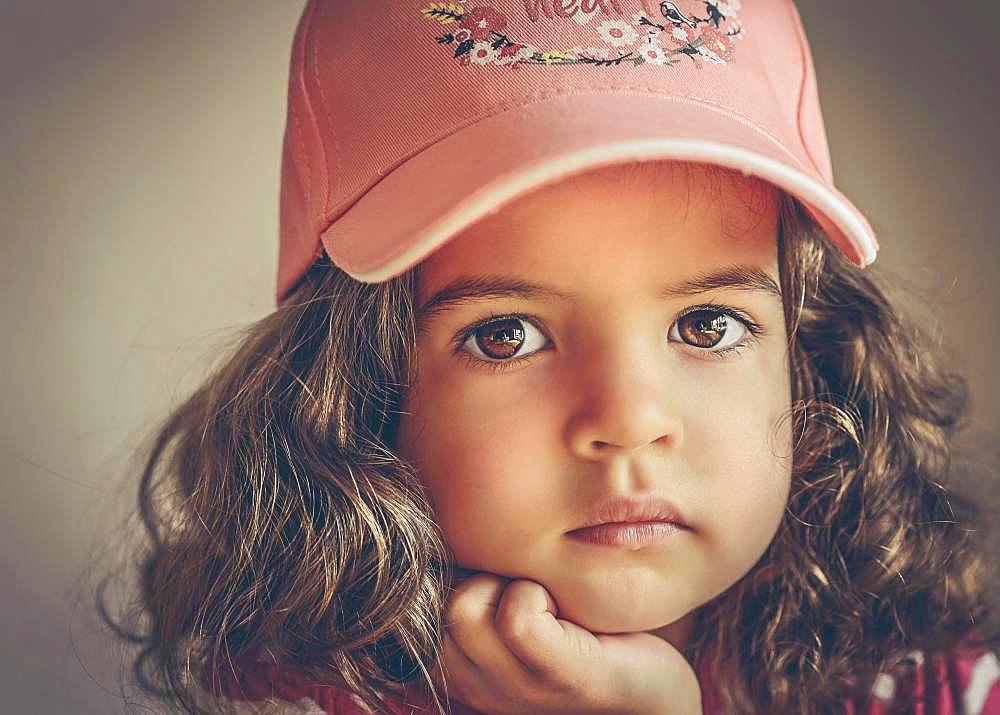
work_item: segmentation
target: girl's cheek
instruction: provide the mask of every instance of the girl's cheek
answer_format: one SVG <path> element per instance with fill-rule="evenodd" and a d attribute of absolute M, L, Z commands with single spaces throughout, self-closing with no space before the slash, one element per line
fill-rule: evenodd
<path fill-rule="evenodd" d="M 695 472 L 732 486 L 750 485 L 767 495 L 772 502 L 787 491 L 791 465 L 791 421 L 788 414 L 790 404 L 788 379 L 779 361 L 760 370 L 752 370 L 753 375 L 741 374 L 705 392 L 697 402 L 697 408 L 686 411 L 685 430 L 685 456 L 697 466 Z M 742 479 L 733 481 L 740 474 Z"/>

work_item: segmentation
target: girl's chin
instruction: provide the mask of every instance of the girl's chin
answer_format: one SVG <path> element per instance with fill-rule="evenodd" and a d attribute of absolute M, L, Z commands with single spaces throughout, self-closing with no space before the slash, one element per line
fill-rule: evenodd
<path fill-rule="evenodd" d="M 645 632 L 669 633 L 672 625 L 680 621 L 686 614 L 682 611 L 659 609 L 636 609 L 634 604 L 587 604 L 578 600 L 571 605 L 564 607 L 557 597 L 559 605 L 559 618 L 570 621 L 594 633 L 607 634 Z"/>
<path fill-rule="evenodd" d="M 693 584 L 671 584 L 660 576 L 637 569 L 635 574 L 626 569 L 613 575 L 582 571 L 575 574 L 559 574 L 559 577 L 541 581 L 555 600 L 558 608 L 557 617 L 570 621 L 594 633 L 619 633 L 646 632 L 664 628 L 680 620 L 700 605 L 696 600 L 699 594 L 692 588 Z"/>

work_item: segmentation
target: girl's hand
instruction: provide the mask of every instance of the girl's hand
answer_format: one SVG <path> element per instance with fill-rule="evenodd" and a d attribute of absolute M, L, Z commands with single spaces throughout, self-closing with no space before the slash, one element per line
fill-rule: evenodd
<path fill-rule="evenodd" d="M 444 677 L 436 666 L 432 673 L 436 686 L 446 686 L 449 697 L 490 715 L 548 713 L 622 715 L 701 715 L 701 692 L 695 672 L 678 650 L 665 640 L 647 633 L 597 635 L 569 621 L 557 618 L 557 604 L 545 588 L 532 580 L 513 580 L 487 573 L 478 573 L 462 582 L 449 597 L 445 615 L 446 630 L 442 656 Z"/>

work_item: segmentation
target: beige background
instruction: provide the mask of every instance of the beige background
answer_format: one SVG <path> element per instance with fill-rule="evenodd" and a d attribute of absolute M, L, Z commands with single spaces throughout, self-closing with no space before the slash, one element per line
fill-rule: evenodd
<path fill-rule="evenodd" d="M 276 255 L 278 175 L 290 41 L 303 2 L 273 0 L 144 2 L 10 0 L 0 3 L 0 298 L 0 467 L 4 478 L 0 510 L 0 713 L 122 713 L 116 677 L 120 665 L 89 608 L 92 560 L 115 556 L 116 527 L 134 498 L 129 453 L 145 430 L 197 383 L 222 340 L 271 308 Z M 996 136 L 999 12 L 983 2 L 922 3 L 804 0 L 799 5 L 813 46 L 838 186 L 868 214 L 884 246 L 878 262 L 933 296 L 928 315 L 937 316 L 955 367 L 966 371 L 974 387 L 976 427 L 995 431 L 999 424 L 996 365 L 1000 202 L 1000 153 Z"/>

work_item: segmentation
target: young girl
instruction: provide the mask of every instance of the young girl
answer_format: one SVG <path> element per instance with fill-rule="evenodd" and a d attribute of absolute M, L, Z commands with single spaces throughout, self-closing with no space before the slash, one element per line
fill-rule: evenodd
<path fill-rule="evenodd" d="M 869 266 L 878 247 L 866 219 L 835 189 L 809 54 L 795 7 L 780 0 L 639 2 L 373 3 L 309 1 L 294 42 L 283 168 L 277 310 L 252 327 L 206 383 L 172 414 L 155 437 L 140 485 L 140 509 L 149 537 L 141 574 L 142 625 L 119 631 L 143 648 L 134 665 L 140 685 L 187 712 L 718 713 L 1000 713 L 1000 628 L 987 596 L 986 513 L 966 489 L 995 476 L 958 451 L 955 438 L 969 407 L 965 380 L 945 371 L 927 336 L 899 314 Z"/>

